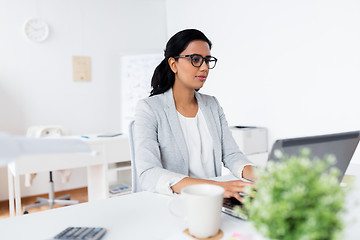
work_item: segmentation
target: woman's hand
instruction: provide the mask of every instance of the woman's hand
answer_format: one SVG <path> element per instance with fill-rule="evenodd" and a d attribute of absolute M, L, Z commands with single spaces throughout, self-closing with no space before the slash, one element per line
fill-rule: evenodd
<path fill-rule="evenodd" d="M 250 165 L 246 165 L 248 166 L 245 166 L 242 173 L 242 177 L 248 180 L 252 181 L 256 181 L 256 177 L 254 171 L 254 167 Z"/>
<path fill-rule="evenodd" d="M 217 182 L 216 185 L 218 185 L 224 188 L 225 190 L 224 194 L 224 198 L 229 198 L 233 197 L 240 201 L 241 202 L 243 202 L 243 198 L 238 194 L 240 193 L 244 193 L 244 189 L 249 186 L 255 187 L 255 185 L 254 183 L 250 183 L 239 180 L 235 180 L 233 181 Z"/>

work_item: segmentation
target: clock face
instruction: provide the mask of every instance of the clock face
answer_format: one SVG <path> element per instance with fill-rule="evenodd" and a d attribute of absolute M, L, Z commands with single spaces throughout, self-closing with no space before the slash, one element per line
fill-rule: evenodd
<path fill-rule="evenodd" d="M 29 39 L 36 42 L 41 42 L 47 39 L 47 38 L 49 34 L 49 27 L 46 22 L 43 21 L 39 19 L 34 18 L 26 21 L 24 27 L 24 32 L 28 39 Z"/>

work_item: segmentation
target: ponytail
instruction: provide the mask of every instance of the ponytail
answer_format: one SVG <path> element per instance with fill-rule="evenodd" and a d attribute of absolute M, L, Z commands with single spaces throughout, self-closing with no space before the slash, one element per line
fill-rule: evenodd
<path fill-rule="evenodd" d="M 150 96 L 152 96 L 166 92 L 169 89 L 173 86 L 175 79 L 175 75 L 173 71 L 171 69 L 169 65 L 167 60 L 166 56 L 156 68 L 153 75 L 151 82 L 152 89 L 150 93 Z"/>
<path fill-rule="evenodd" d="M 153 75 L 151 82 L 152 89 L 149 96 L 152 96 L 163 93 L 173 87 L 175 80 L 175 74 L 171 69 L 168 63 L 168 58 L 178 56 L 186 49 L 190 42 L 197 40 L 200 40 L 208 43 L 210 50 L 212 46 L 211 42 L 201 31 L 194 29 L 187 29 L 179 32 L 172 36 L 167 43 L 165 51 L 165 58 L 161 62 L 156 68 Z"/>

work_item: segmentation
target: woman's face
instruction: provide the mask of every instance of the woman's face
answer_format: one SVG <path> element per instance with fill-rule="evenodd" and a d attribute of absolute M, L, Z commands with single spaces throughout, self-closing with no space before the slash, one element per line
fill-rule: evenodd
<path fill-rule="evenodd" d="M 185 58 L 178 58 L 176 62 L 175 59 L 171 58 L 169 59 L 169 63 L 171 68 L 175 74 L 175 80 L 176 84 L 180 84 L 187 88 L 194 89 L 200 89 L 205 82 L 209 72 L 209 68 L 204 61 L 200 67 L 194 67 L 191 62 L 190 56 Z M 182 52 L 181 52 L 180 56 L 195 54 L 199 54 L 203 57 L 210 56 L 210 49 L 208 43 L 200 40 L 196 40 L 189 43 L 186 49 Z"/>

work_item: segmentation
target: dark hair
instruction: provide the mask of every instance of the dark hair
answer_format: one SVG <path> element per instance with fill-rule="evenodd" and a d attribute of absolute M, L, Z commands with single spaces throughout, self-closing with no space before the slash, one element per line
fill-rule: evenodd
<path fill-rule="evenodd" d="M 151 83 L 152 89 L 149 96 L 152 96 L 166 92 L 169 89 L 173 86 L 175 79 L 175 74 L 171 69 L 168 63 L 168 59 L 171 57 L 175 57 L 180 55 L 180 53 L 184 51 L 187 47 L 189 43 L 195 40 L 200 40 L 204 41 L 208 43 L 210 50 L 212 46 L 211 42 L 201 31 L 194 29 L 187 29 L 179 32 L 170 38 L 166 45 L 166 48 L 164 52 L 164 58 L 154 71 Z"/>

